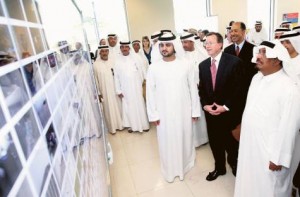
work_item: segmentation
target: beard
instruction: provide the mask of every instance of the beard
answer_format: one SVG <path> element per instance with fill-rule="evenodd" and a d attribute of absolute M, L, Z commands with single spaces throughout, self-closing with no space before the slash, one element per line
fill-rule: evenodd
<path fill-rule="evenodd" d="M 170 57 L 175 53 L 163 52 L 162 52 L 162 56 L 165 57 Z"/>
<path fill-rule="evenodd" d="M 175 52 L 175 50 L 170 51 L 164 50 L 162 52 L 161 50 L 161 55 L 164 57 L 171 57 Z"/>

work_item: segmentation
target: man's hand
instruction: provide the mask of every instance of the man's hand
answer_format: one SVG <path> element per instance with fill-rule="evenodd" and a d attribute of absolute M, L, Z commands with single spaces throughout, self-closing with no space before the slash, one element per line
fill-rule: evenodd
<path fill-rule="evenodd" d="M 192 117 L 192 122 L 196 122 L 199 118 L 197 117 Z"/>
<path fill-rule="evenodd" d="M 124 97 L 122 93 L 117 95 L 120 96 L 118 97 L 122 99 Z"/>
<path fill-rule="evenodd" d="M 222 106 L 215 103 L 211 104 L 213 105 L 206 105 L 203 107 L 205 111 L 206 111 L 212 115 L 220 115 L 222 113 L 226 112 L 226 109 Z"/>
<path fill-rule="evenodd" d="M 102 102 L 103 102 L 103 96 L 102 95 L 98 95 L 99 101 Z"/>
<path fill-rule="evenodd" d="M 152 123 L 156 126 L 158 126 L 160 124 L 160 120 L 155 121 L 151 122 Z"/>
<path fill-rule="evenodd" d="M 282 167 L 281 165 L 277 165 L 270 161 L 269 164 L 269 169 L 272 171 L 281 171 Z"/>
<path fill-rule="evenodd" d="M 215 110 L 213 110 L 214 106 L 214 104 L 212 105 L 206 105 L 202 108 L 209 113 L 211 113 Z"/>
<path fill-rule="evenodd" d="M 240 140 L 241 128 L 241 124 L 237 125 L 235 129 L 232 130 L 232 134 L 235 140 L 239 141 Z"/>

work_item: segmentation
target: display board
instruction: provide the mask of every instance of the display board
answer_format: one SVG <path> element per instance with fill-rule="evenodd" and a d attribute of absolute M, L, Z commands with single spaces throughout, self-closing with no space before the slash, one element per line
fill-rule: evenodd
<path fill-rule="evenodd" d="M 9 0 L 0 2 L 0 29 L 1 33 L 0 46 L 0 196 L 95 196 L 104 194 L 100 196 L 109 196 L 109 174 L 107 165 L 106 146 L 103 117 L 99 105 L 90 64 L 85 58 L 83 50 L 71 51 L 68 43 L 62 40 L 56 48 L 49 48 L 47 43 L 36 2 L 29 0 Z"/>

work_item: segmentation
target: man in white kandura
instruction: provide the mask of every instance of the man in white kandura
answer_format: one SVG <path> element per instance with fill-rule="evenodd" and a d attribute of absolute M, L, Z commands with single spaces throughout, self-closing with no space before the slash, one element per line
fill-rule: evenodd
<path fill-rule="evenodd" d="M 207 57 L 207 52 L 206 54 L 202 54 L 199 50 L 196 49 L 194 44 L 195 42 L 194 36 L 192 33 L 184 32 L 180 38 L 182 43 L 182 45 L 185 51 L 185 57 L 190 63 L 193 66 L 194 70 L 194 77 L 196 86 L 198 87 L 199 83 L 199 63 L 206 59 Z M 194 147 L 198 147 L 208 142 L 208 138 L 207 129 L 204 111 L 203 111 L 201 106 L 201 118 L 193 123 Z"/>
<path fill-rule="evenodd" d="M 287 32 L 284 32 L 279 38 L 279 39 L 283 45 L 287 50 L 290 56 L 290 59 L 283 64 L 283 68 L 287 73 L 295 82 L 298 86 L 300 89 L 300 33 L 295 31 L 291 31 Z"/>
<path fill-rule="evenodd" d="M 300 92 L 300 33 L 295 31 L 291 31 L 289 32 L 285 32 L 281 35 L 279 39 L 284 47 L 286 48 L 289 54 L 290 58 L 288 61 L 284 62 L 283 66 L 283 70 L 287 73 L 296 85 L 299 92 Z M 291 165 L 291 172 L 293 177 L 295 173 L 299 164 L 300 158 L 300 132 L 298 132 L 298 134 L 296 138 L 295 149 L 294 147 L 295 153 L 294 151 L 293 161 Z"/>
<path fill-rule="evenodd" d="M 149 131 L 149 124 L 146 112 L 146 108 L 142 93 L 142 85 L 146 75 L 143 63 L 140 58 L 136 55 L 130 53 L 130 41 L 120 42 L 121 55 L 116 58 L 115 71 L 115 80 L 116 92 L 122 100 L 122 108 L 123 126 L 128 128 L 128 132 L 130 133 L 134 131 L 137 132 Z"/>
<path fill-rule="evenodd" d="M 157 44 L 159 36 L 161 36 L 163 33 L 161 31 L 157 31 L 153 33 L 150 38 L 151 40 L 152 49 L 151 54 L 151 62 L 155 62 L 160 59 L 160 56 L 158 46 L 158 42 Z"/>
<path fill-rule="evenodd" d="M 184 179 L 184 175 L 194 166 L 195 158 L 195 150 L 193 142 L 192 121 L 196 121 L 200 116 L 200 102 L 194 78 L 194 69 L 184 57 L 184 52 L 180 41 L 176 40 L 176 36 L 171 33 L 166 33 L 159 38 L 159 48 L 162 58 L 156 62 L 152 63 L 148 70 L 147 77 L 146 91 L 147 101 L 147 109 L 149 120 L 157 126 L 157 134 L 162 174 L 167 182 L 173 182 L 177 175 L 181 181 Z"/>
<path fill-rule="evenodd" d="M 109 48 L 106 44 L 98 47 L 99 54 L 100 58 L 95 61 L 93 65 L 95 77 L 97 85 L 98 91 L 100 95 L 104 109 L 104 114 L 108 129 L 109 133 L 115 134 L 117 130 L 122 130 L 123 128 L 122 124 L 121 109 L 121 101 L 117 94 L 116 94 L 114 81 L 113 72 L 114 61 L 109 58 Z"/>
<path fill-rule="evenodd" d="M 259 72 L 253 78 L 249 89 L 246 106 L 244 112 L 241 125 L 241 132 L 237 173 L 235 185 L 235 197 L 286 197 L 291 196 L 291 166 L 296 136 L 298 134 L 300 114 L 300 96 L 295 86 L 292 81 L 282 69 L 282 62 L 286 61 L 289 57 L 287 51 L 278 40 L 272 42 L 264 41 L 258 47 L 254 47 L 252 62 L 256 62 Z"/>
<path fill-rule="evenodd" d="M 136 40 L 132 41 L 132 46 L 136 55 L 138 56 L 143 63 L 144 69 L 145 69 L 145 73 L 147 72 L 149 65 L 148 60 L 145 55 L 143 50 L 139 50 L 141 49 L 141 44 L 139 40 Z M 146 81 L 144 81 L 143 84 L 143 96 L 145 99 L 146 95 Z"/>
<path fill-rule="evenodd" d="M 247 36 L 248 36 L 248 41 L 252 43 L 257 46 L 262 42 L 265 41 L 269 40 L 268 39 L 267 34 L 265 30 L 262 26 L 262 22 L 260 21 L 256 21 L 255 26 L 252 30 L 251 28 L 250 30 Z"/>
<path fill-rule="evenodd" d="M 110 52 L 110 59 L 113 59 L 115 61 L 117 57 L 121 54 L 120 50 L 120 46 L 118 44 L 118 36 L 116 34 L 112 33 L 113 34 L 108 34 L 107 39 L 108 44 Z"/>
<path fill-rule="evenodd" d="M 141 42 L 139 40 L 135 40 L 133 41 L 132 42 L 132 46 L 136 55 L 140 57 L 142 62 L 143 62 L 143 66 L 144 66 L 146 71 L 147 71 L 149 64 L 147 59 L 145 55 L 143 50 L 139 50 L 141 49 Z"/>

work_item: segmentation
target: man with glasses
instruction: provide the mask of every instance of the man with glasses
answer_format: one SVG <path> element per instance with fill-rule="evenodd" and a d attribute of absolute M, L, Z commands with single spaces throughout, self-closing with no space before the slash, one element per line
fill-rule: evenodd
<path fill-rule="evenodd" d="M 214 181 L 217 177 L 226 173 L 226 161 L 225 156 L 227 151 L 227 161 L 232 168 L 232 172 L 235 176 L 236 171 L 238 142 L 234 140 L 233 136 L 231 134 L 232 125 L 235 121 L 233 118 L 235 117 L 234 112 L 239 111 L 238 107 L 240 107 L 237 102 L 241 99 L 242 61 L 238 58 L 232 55 L 226 53 L 222 53 L 223 41 L 223 37 L 218 33 L 212 32 L 207 35 L 205 44 L 207 53 L 210 57 L 199 64 L 199 76 L 200 80 L 199 85 L 199 93 L 202 105 L 205 112 L 209 140 L 215 163 L 215 167 L 213 171 L 209 173 L 205 180 L 210 181 Z"/>

